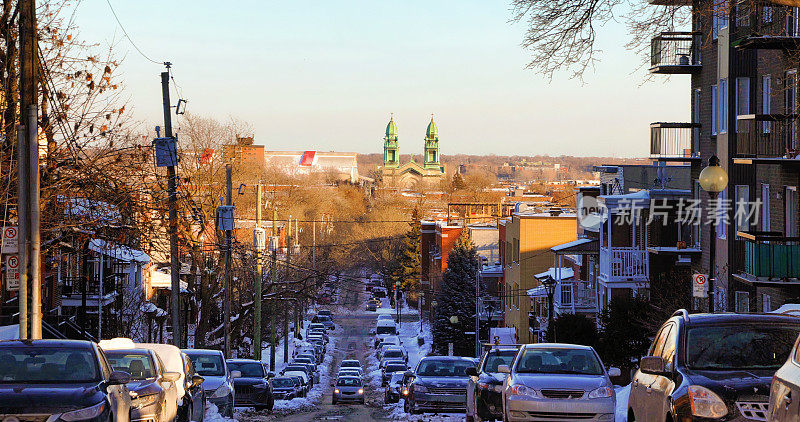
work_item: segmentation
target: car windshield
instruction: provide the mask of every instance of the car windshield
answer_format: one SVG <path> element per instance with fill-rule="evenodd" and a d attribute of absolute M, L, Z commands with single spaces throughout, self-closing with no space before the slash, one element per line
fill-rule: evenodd
<path fill-rule="evenodd" d="M 313 362 L 311 359 L 307 358 L 297 358 L 296 357 L 295 362 L 299 363 L 308 364 L 312 364 Z"/>
<path fill-rule="evenodd" d="M 326 322 L 331 320 L 331 318 L 329 316 L 325 315 L 317 315 L 317 316 L 313 318 L 317 320 L 316 321 L 322 322 Z"/>
<path fill-rule="evenodd" d="M 187 353 L 198 374 L 204 376 L 225 376 L 225 367 L 221 356 L 217 354 L 209 354 Z"/>
<path fill-rule="evenodd" d="M 420 376 L 445 377 L 466 377 L 465 370 L 475 365 L 470 361 L 429 359 L 423 359 L 419 364 L 416 374 Z"/>
<path fill-rule="evenodd" d="M 588 349 L 564 348 L 548 348 L 528 348 L 524 350 L 520 356 L 516 365 L 516 372 L 525 373 L 568 374 L 601 375 L 604 373 L 601 365 L 593 351 Z"/>
<path fill-rule="evenodd" d="M 403 357 L 403 352 L 399 350 L 389 350 L 384 353 L 384 358 L 398 358 Z"/>
<path fill-rule="evenodd" d="M 256 377 L 256 378 L 264 376 L 264 371 L 263 367 L 260 363 L 252 362 L 228 362 L 228 367 L 230 371 L 237 370 L 241 372 L 242 377 Z"/>
<path fill-rule="evenodd" d="M 386 366 L 386 372 L 391 372 L 406 371 L 407 369 L 405 365 L 399 364 L 390 364 Z"/>
<path fill-rule="evenodd" d="M 392 375 L 390 383 L 399 383 L 403 380 L 404 376 L 404 372 L 394 372 Z"/>
<path fill-rule="evenodd" d="M 693 369 L 721 370 L 742 369 L 778 369 L 784 364 L 800 331 L 800 327 L 794 326 L 770 325 L 739 325 L 732 326 L 705 326 L 690 328 L 687 335 L 687 345 L 686 358 L 687 366 Z"/>
<path fill-rule="evenodd" d="M 501 350 L 499 351 L 491 351 L 487 354 L 484 365 L 483 371 L 486 372 L 494 373 L 498 372 L 499 365 L 512 365 L 513 360 L 517 353 L 517 350 Z"/>
<path fill-rule="evenodd" d="M 360 363 L 357 361 L 350 361 L 346 360 L 341 363 L 341 367 L 360 367 Z"/>
<path fill-rule="evenodd" d="M 337 386 L 361 386 L 362 384 L 360 378 L 348 377 L 346 378 L 339 378 L 337 381 Z"/>
<path fill-rule="evenodd" d="M 131 380 L 142 380 L 155 377 L 156 372 L 154 363 L 149 353 L 145 352 L 129 352 L 113 350 L 108 350 L 105 354 L 113 370 L 128 372 L 131 376 Z"/>
<path fill-rule="evenodd" d="M 292 379 L 288 378 L 275 378 L 272 382 L 273 387 L 281 388 L 292 387 L 296 384 L 295 383 Z"/>
<path fill-rule="evenodd" d="M 376 334 L 380 335 L 381 334 L 396 334 L 396 330 L 395 326 L 391 325 L 387 325 L 389 326 L 378 326 L 376 330 Z"/>
<path fill-rule="evenodd" d="M 26 347 L 8 347 L 0 348 L 0 382 L 9 383 L 77 383 L 96 382 L 100 381 L 100 373 L 97 358 L 91 349 L 57 348 L 28 346 Z"/>

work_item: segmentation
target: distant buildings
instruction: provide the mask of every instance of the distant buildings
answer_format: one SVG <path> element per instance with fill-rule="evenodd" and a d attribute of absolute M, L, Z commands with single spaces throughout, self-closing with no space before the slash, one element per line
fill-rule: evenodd
<path fill-rule="evenodd" d="M 329 174 L 337 180 L 355 183 L 368 179 L 359 176 L 357 161 L 357 154 L 352 152 L 325 152 L 313 150 L 309 151 L 268 151 L 264 152 L 265 163 L 268 168 L 279 169 L 290 175 L 307 175 L 317 173 Z"/>

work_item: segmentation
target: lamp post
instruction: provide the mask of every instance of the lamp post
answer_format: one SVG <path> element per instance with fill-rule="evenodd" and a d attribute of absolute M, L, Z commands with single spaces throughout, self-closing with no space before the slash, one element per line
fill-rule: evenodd
<path fill-rule="evenodd" d="M 458 316 L 453 315 L 455 316 L 450 316 L 449 320 L 450 324 L 454 326 L 458 324 L 459 320 Z M 454 343 L 449 341 L 448 346 L 448 356 L 453 356 L 454 354 Z"/>
<path fill-rule="evenodd" d="M 548 275 L 540 282 L 545 288 L 547 293 L 548 299 L 548 313 L 547 342 L 555 342 L 556 340 L 553 317 L 554 311 L 554 295 L 556 284 L 556 280 Z"/>
<path fill-rule="evenodd" d="M 719 165 L 720 161 L 716 155 L 709 158 L 708 165 L 701 172 L 699 176 L 699 181 L 701 188 L 707 192 L 709 196 L 709 207 L 713 206 L 711 202 L 715 200 L 720 192 L 724 191 L 728 183 L 728 176 L 725 170 Z M 708 290 L 709 310 L 710 314 L 715 312 L 715 292 L 716 270 L 716 241 L 715 237 L 717 229 L 718 218 L 712 218 L 712 223 L 709 229 L 709 273 Z"/>

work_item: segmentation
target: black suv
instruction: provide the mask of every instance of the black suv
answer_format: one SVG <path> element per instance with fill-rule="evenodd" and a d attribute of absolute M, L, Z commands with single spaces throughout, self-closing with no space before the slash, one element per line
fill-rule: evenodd
<path fill-rule="evenodd" d="M 498 373 L 498 365 L 511 365 L 521 345 L 515 344 L 513 345 L 484 345 L 484 352 L 478 366 L 466 369 L 466 373 L 470 378 L 467 385 L 466 421 L 502 419 L 502 387 L 507 374 Z"/>
<path fill-rule="evenodd" d="M 784 315 L 762 314 L 690 314 L 685 310 L 679 310 L 659 329 L 646 357 L 642 358 L 631 384 L 628 414 L 628 421 L 664 421 L 709 420 L 730 421 L 765 420 L 768 404 L 771 378 L 786 360 L 800 331 L 800 318 Z"/>

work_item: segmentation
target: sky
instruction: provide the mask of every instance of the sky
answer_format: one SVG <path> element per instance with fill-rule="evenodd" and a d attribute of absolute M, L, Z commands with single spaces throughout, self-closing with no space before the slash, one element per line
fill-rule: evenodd
<path fill-rule="evenodd" d="M 219 3 L 205 0 L 110 0 L 126 32 L 144 54 L 158 62 L 170 61 L 189 113 L 221 119 L 232 117 L 251 123 L 256 142 L 271 150 L 313 150 L 382 153 L 384 130 L 392 112 L 399 128 L 401 154 L 422 153 L 424 134 L 432 113 L 439 128 L 441 154 L 554 155 L 635 157 L 648 155 L 650 122 L 689 120 L 689 78 L 683 74 L 669 78 L 660 74 L 646 82 L 647 70 L 641 68 L 641 58 L 624 47 L 629 39 L 622 24 L 612 23 L 600 29 L 601 62 L 582 81 L 570 79 L 567 71 L 550 80 L 525 68 L 530 55 L 520 46 L 526 26 L 508 23 L 511 15 L 507 1 L 467 0 L 310 0 L 304 1 L 238 0 Z M 114 18 L 106 0 L 83 0 L 77 7 L 76 20 L 83 40 L 104 43 L 116 42 L 118 54 L 124 58 L 120 69 L 135 117 L 148 129 L 162 123 L 160 76 L 163 66 L 146 60 L 131 46 Z"/>

